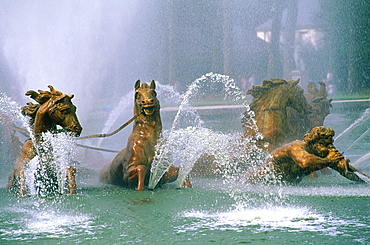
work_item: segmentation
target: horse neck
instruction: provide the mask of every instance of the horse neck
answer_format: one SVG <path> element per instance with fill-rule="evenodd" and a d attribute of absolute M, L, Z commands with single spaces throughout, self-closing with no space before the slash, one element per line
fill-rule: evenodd
<path fill-rule="evenodd" d="M 43 114 L 41 114 L 37 113 L 34 122 L 33 127 L 33 131 L 34 135 L 38 135 L 42 133 L 56 129 L 56 126 L 54 122 L 52 121 L 47 113 Z"/>
<path fill-rule="evenodd" d="M 159 111 L 151 116 L 147 116 L 143 114 L 142 114 L 136 119 L 134 124 L 133 131 L 134 132 L 138 130 L 142 130 L 152 134 L 155 136 L 156 141 L 159 137 L 162 131 L 162 124 L 160 115 Z"/>

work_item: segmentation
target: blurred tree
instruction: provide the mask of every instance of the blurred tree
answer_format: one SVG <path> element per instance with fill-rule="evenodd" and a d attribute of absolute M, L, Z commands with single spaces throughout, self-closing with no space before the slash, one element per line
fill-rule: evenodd
<path fill-rule="evenodd" d="M 363 92 L 366 90 L 370 90 L 370 0 L 357 0 L 355 1 L 347 1 L 350 17 L 349 15 L 348 46 L 348 90 L 354 93 Z"/>
<path fill-rule="evenodd" d="M 334 76 L 334 81 L 337 91 L 346 91 L 342 93 L 349 93 L 353 94 L 361 92 L 362 93 L 366 90 L 370 90 L 370 68 L 369 64 L 370 60 L 370 33 L 369 29 L 370 17 L 370 0 L 364 0 L 348 1 L 346 0 L 321 0 L 321 14 L 319 22 L 325 35 L 325 40 L 327 47 L 327 51 L 329 54 L 328 69 L 331 70 Z"/>
<path fill-rule="evenodd" d="M 292 70 L 296 70 L 295 62 L 294 59 L 295 39 L 296 27 L 298 11 L 298 0 L 290 0 L 287 4 L 287 19 L 285 22 L 284 31 L 283 29 L 282 33 L 283 55 L 283 67 L 284 73 L 283 77 L 286 79 L 290 79 Z"/>
<path fill-rule="evenodd" d="M 273 0 L 272 3 L 272 18 L 271 39 L 269 53 L 268 73 L 268 77 L 273 78 L 279 78 L 283 77 L 283 67 L 282 56 L 280 52 L 280 46 L 279 48 L 280 42 L 281 28 L 282 16 L 285 5 L 285 0 Z"/>

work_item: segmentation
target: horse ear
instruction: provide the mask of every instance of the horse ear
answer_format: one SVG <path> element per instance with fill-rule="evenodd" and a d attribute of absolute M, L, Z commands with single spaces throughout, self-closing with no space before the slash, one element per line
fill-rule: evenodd
<path fill-rule="evenodd" d="M 155 81 L 153 79 L 150 84 L 150 88 L 155 89 L 156 87 Z"/>
<path fill-rule="evenodd" d="M 139 89 L 140 87 L 140 79 L 136 81 L 135 86 L 135 90 Z"/>
<path fill-rule="evenodd" d="M 38 93 L 32 90 L 28 91 L 25 95 L 29 96 L 33 99 L 40 104 L 42 104 L 46 102 L 46 101 L 50 99 L 51 95 L 50 93 L 45 91 L 41 91 L 39 90 L 40 93 Z"/>
<path fill-rule="evenodd" d="M 74 94 L 72 94 L 67 97 L 70 97 L 70 99 L 74 98 Z"/>
<path fill-rule="evenodd" d="M 27 96 L 30 96 L 31 98 L 36 100 L 36 98 L 40 95 L 38 93 L 32 90 L 28 91 L 24 94 Z"/>
<path fill-rule="evenodd" d="M 293 84 L 291 85 L 295 86 L 300 82 L 300 78 L 299 78 L 291 83 Z"/>
<path fill-rule="evenodd" d="M 53 86 L 52 85 L 48 85 L 48 87 L 50 90 L 50 92 L 54 92 L 55 90 Z"/>

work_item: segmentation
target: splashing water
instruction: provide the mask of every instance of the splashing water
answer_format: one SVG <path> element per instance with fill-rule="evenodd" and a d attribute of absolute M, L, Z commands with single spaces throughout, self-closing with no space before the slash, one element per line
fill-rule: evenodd
<path fill-rule="evenodd" d="M 107 121 L 106 121 L 104 126 L 102 132 L 106 133 L 110 133 L 109 132 L 112 126 L 116 121 L 123 111 L 131 105 L 132 105 L 132 100 L 134 92 L 133 90 L 131 91 L 122 97 L 118 104 L 111 112 L 108 117 Z M 97 143 L 96 146 L 99 147 L 104 139 L 102 138 L 100 138 Z"/>
<path fill-rule="evenodd" d="M 134 90 L 131 90 L 131 91 L 124 95 L 122 97 L 117 105 L 111 112 L 108 117 L 107 121 L 106 121 L 102 130 L 103 133 L 109 133 L 113 125 L 117 120 L 122 113 L 128 108 L 132 108 L 133 106 Z M 174 91 L 173 87 L 169 85 L 163 85 L 156 81 L 156 85 L 157 87 L 156 89 L 158 93 L 158 99 L 161 101 L 169 102 L 171 103 L 175 103 L 179 101 L 181 97 L 181 96 L 178 92 Z M 96 144 L 97 147 L 100 147 L 101 144 L 104 139 L 105 138 L 100 138 Z"/>
<path fill-rule="evenodd" d="M 370 118 L 370 108 L 367 108 L 360 118 L 359 118 L 353 122 L 350 126 L 338 135 L 334 140 L 337 141 L 352 130 L 353 129 L 360 125 L 361 125 L 365 122 Z"/>
<path fill-rule="evenodd" d="M 370 117 L 370 108 L 367 108 L 359 118 L 354 121 L 351 125 L 338 135 L 335 139 L 335 141 L 337 141 L 350 132 L 355 128 L 359 126 L 364 124 Z M 368 153 L 362 156 L 358 159 L 351 165 L 355 166 L 359 166 L 362 163 L 370 158 L 370 152 L 368 152 Z M 347 147 L 344 151 L 345 152 L 355 145 L 359 142 L 359 140 L 365 136 L 369 131 L 370 130 L 368 127 L 367 130 L 363 132 L 360 136 Z"/>
<path fill-rule="evenodd" d="M 22 115 L 20 108 L 21 106 L 3 93 L 0 93 L 0 112 L 6 115 L 10 119 L 10 123 L 22 128 L 26 128 L 35 148 L 36 155 L 26 166 L 25 172 L 26 180 L 26 187 L 31 195 L 37 194 L 43 196 L 49 193 L 63 193 L 66 182 L 66 169 L 72 161 L 75 147 L 72 135 L 63 133 L 55 134 L 48 132 L 42 134 L 42 140 L 37 142 L 30 126 L 28 118 Z"/>
<path fill-rule="evenodd" d="M 39 154 L 29 162 L 25 170 L 26 180 L 26 185 L 31 195 L 35 195 L 46 196 L 50 194 L 61 194 L 65 193 L 65 189 L 67 182 L 66 171 L 67 167 L 71 166 L 73 162 L 72 159 L 73 158 L 75 146 L 72 135 L 64 133 L 54 134 L 48 132 L 42 134 L 42 141 L 35 145 Z"/>
<path fill-rule="evenodd" d="M 360 167 L 361 163 L 362 163 L 367 160 L 370 159 L 370 152 L 366 153 L 366 154 L 362 156 L 353 163 L 352 165 L 356 167 Z"/>
<path fill-rule="evenodd" d="M 18 103 L 14 101 L 4 93 L 0 92 L 0 113 L 4 114 L 10 118 L 11 122 L 12 123 L 13 123 L 17 126 L 24 128 L 31 134 L 31 129 L 29 125 L 28 120 L 25 116 L 23 116 L 20 109 L 21 107 Z M 1 119 L 0 122 L 2 122 Z"/>
<path fill-rule="evenodd" d="M 189 174 L 198 158 L 205 154 L 214 156 L 215 171 L 223 177 L 224 181 L 231 183 L 241 179 L 240 173 L 244 173 L 246 165 L 253 165 L 261 159 L 265 159 L 265 155 L 260 151 L 250 139 L 244 138 L 238 133 L 227 134 L 215 132 L 203 127 L 203 122 L 192 106 L 190 102 L 200 97 L 207 96 L 210 90 L 210 85 L 221 85 L 224 99 L 228 97 L 245 105 L 247 112 L 250 112 L 249 107 L 244 101 L 245 97 L 242 94 L 239 88 L 235 85 L 234 80 L 224 75 L 208 73 L 192 83 L 184 95 L 173 123 L 171 129 L 163 134 L 163 138 L 157 146 L 156 154 L 152 164 L 150 181 L 149 182 L 149 189 L 153 189 L 157 184 L 168 168 L 173 163 L 180 162 L 181 166 L 176 184 L 177 188 L 181 187 L 184 180 Z"/>

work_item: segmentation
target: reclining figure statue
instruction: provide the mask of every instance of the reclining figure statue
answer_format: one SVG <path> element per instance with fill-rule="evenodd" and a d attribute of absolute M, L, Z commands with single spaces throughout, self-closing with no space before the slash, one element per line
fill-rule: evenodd
<path fill-rule="evenodd" d="M 346 178 L 352 181 L 364 183 L 364 181 L 355 173 L 359 171 L 349 164 L 349 159 L 346 158 L 334 147 L 333 142 L 334 130 L 328 127 L 319 126 L 313 128 L 310 132 L 304 135 L 304 141 L 297 140 L 280 147 L 271 152 L 271 157 L 267 159 L 264 165 L 255 170 L 248 173 L 246 180 L 247 183 L 256 183 L 260 182 L 265 183 L 274 183 L 278 182 L 289 183 L 299 183 L 303 177 L 308 175 L 313 172 L 324 168 L 329 167 L 337 171 Z"/>

